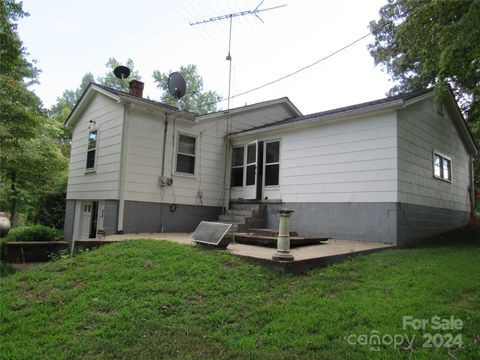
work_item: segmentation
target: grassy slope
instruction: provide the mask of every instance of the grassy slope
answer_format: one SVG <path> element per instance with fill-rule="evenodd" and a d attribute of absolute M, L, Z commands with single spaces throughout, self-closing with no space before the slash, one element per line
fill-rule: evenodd
<path fill-rule="evenodd" d="M 228 254 L 159 241 L 132 241 L 112 245 L 78 256 L 73 261 L 63 260 L 20 271 L 1 280 L 1 325 L 0 357 L 8 359 L 45 358 L 124 358 L 141 359 L 164 358 L 261 358 L 290 359 L 296 356 L 303 358 L 447 358 L 478 358 L 480 354 L 480 246 L 434 247 L 385 251 L 312 272 L 307 276 L 283 275 L 273 270 L 246 263 Z M 447 318 L 452 315 L 463 320 L 463 348 L 443 350 L 422 349 L 422 332 L 407 331 L 410 335 L 417 334 L 417 342 L 413 350 L 395 349 L 391 346 L 382 347 L 379 352 L 372 352 L 368 346 L 350 346 L 344 338 L 351 334 L 361 334 L 376 330 L 383 334 L 403 334 L 402 315 L 428 319 L 435 315 Z"/>

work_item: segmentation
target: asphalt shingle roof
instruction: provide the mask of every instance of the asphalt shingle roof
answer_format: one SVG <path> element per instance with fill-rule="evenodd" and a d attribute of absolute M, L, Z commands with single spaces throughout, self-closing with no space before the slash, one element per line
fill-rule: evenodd
<path fill-rule="evenodd" d="M 406 101 L 411 99 L 433 91 L 433 87 L 428 89 L 420 90 L 389 97 L 384 98 L 362 103 L 352 105 L 344 107 L 337 108 L 329 110 L 286 119 L 271 123 L 256 127 L 241 131 L 235 134 L 256 130 L 274 127 L 287 124 L 298 122 L 330 115 L 359 109 L 377 105 L 385 104 L 390 102 L 394 102 L 400 100 Z"/>
<path fill-rule="evenodd" d="M 142 102 L 147 104 L 152 105 L 163 108 L 166 108 L 172 111 L 182 111 L 186 113 L 189 113 L 195 116 L 199 116 L 197 115 L 199 114 L 188 111 L 179 109 L 179 108 L 163 103 L 145 98 L 132 95 L 129 93 L 111 88 L 106 86 L 91 82 L 93 86 L 94 85 L 98 87 L 115 95 L 120 96 L 134 100 Z"/>

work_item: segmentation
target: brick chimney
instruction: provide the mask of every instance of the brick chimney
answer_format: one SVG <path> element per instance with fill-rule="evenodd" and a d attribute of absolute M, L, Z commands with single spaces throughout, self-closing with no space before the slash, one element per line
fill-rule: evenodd
<path fill-rule="evenodd" d="M 143 97 L 143 95 L 144 83 L 137 80 L 133 80 L 129 82 L 130 94 L 139 97 Z"/>

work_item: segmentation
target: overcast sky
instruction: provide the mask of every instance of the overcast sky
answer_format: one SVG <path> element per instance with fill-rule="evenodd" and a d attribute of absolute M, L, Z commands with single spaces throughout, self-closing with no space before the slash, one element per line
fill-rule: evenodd
<path fill-rule="evenodd" d="M 152 72 L 157 69 L 166 72 L 190 63 L 196 64 L 204 80 L 205 88 L 216 90 L 226 98 L 228 91 L 228 63 L 225 59 L 228 52 L 229 20 L 193 26 L 188 23 L 225 14 L 254 9 L 261 0 L 175 0 L 24 0 L 24 8 L 31 16 L 20 21 L 19 33 L 28 51 L 41 70 L 40 85 L 33 88 L 48 108 L 64 90 L 77 88 L 86 71 L 98 76 L 106 72 L 105 64 L 110 56 L 124 62 L 131 57 L 145 84 L 145 95 L 157 100 L 160 94 L 152 80 Z M 326 56 L 368 33 L 368 22 L 378 18 L 378 11 L 386 0 L 264 0 L 261 9 L 287 4 L 286 7 L 260 13 L 263 23 L 251 15 L 234 18 L 232 34 L 232 95 L 252 89 L 293 72 Z M 375 66 L 366 46 L 374 39 L 370 36 L 344 51 L 292 77 L 232 100 L 231 107 L 287 96 L 305 114 L 384 97 L 391 86 L 387 74 Z M 226 102 L 222 102 L 219 107 L 226 108 Z"/>

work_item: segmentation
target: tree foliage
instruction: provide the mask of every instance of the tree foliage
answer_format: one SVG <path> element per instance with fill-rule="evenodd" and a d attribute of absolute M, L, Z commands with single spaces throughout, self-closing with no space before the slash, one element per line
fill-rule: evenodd
<path fill-rule="evenodd" d="M 135 68 L 134 63 L 132 59 L 128 59 L 125 64 L 120 63 L 118 60 L 112 57 L 107 62 L 105 65 L 108 69 L 103 77 L 98 77 L 97 80 L 98 83 L 121 91 L 129 92 L 128 81 L 133 79 L 141 81 L 141 77 L 138 72 Z M 119 79 L 113 74 L 113 70 L 119 65 L 123 65 L 129 68 L 131 72 L 128 80 L 123 81 Z"/>
<path fill-rule="evenodd" d="M 186 110 L 202 114 L 212 112 L 217 110 L 217 103 L 221 100 L 221 96 L 216 91 L 204 91 L 203 86 L 203 78 L 198 74 L 196 65 L 190 64 L 186 66 L 181 66 L 179 72 L 185 79 L 187 87 L 187 92 L 185 96 L 179 100 L 179 105 L 182 110 Z M 157 87 L 163 91 L 160 101 L 169 105 L 176 106 L 177 104 L 175 100 L 168 90 L 168 78 L 171 71 L 167 73 L 163 73 L 156 69 L 153 73 L 154 80 L 157 84 Z"/>
<path fill-rule="evenodd" d="M 476 128 L 480 113 L 480 2 L 476 0 L 391 0 L 380 9 L 380 20 L 370 22 L 370 28 L 376 40 L 368 46 L 376 64 L 382 64 L 397 84 L 391 89 L 391 93 L 422 89 L 436 84 L 439 95 L 446 89 L 446 83 L 451 86 L 464 112 Z"/>
<path fill-rule="evenodd" d="M 56 123 L 48 118 L 40 100 L 27 86 L 37 81 L 38 69 L 27 59 L 28 55 L 17 33 L 17 21 L 28 14 L 23 11 L 21 3 L 7 0 L 0 0 L 0 52 L 0 145 L 1 149 L 0 158 L 1 163 L 0 174 L 1 185 L 0 190 L 0 206 L 9 210 L 12 222 L 16 224 L 18 210 L 31 215 L 35 208 L 35 204 L 47 193 L 54 192 L 65 183 L 66 178 L 67 160 L 60 150 L 55 139 L 58 135 L 60 130 Z"/>
<path fill-rule="evenodd" d="M 106 63 L 107 70 L 104 76 L 100 76 L 95 79 L 94 75 L 90 72 L 85 73 L 81 80 L 80 85 L 75 89 L 66 89 L 60 97 L 57 97 L 56 102 L 48 111 L 49 116 L 54 119 L 62 127 L 66 120 L 76 104 L 91 82 L 95 82 L 122 91 L 128 92 L 128 79 L 124 82 L 114 76 L 113 69 L 117 66 L 121 64 L 118 60 L 112 57 Z M 71 133 L 70 128 L 63 127 L 63 131 L 58 138 L 62 146 L 62 150 L 68 157 L 70 149 Z M 141 79 L 132 60 L 128 59 L 125 65 L 131 69 L 130 79 Z"/>
<path fill-rule="evenodd" d="M 13 79 L 19 81 L 26 79 L 32 81 L 36 81 L 39 70 L 27 59 L 27 53 L 17 33 L 17 21 L 22 18 L 30 15 L 22 10 L 22 3 L 17 3 L 13 0 L 0 0 L 0 74 L 11 77 Z"/>
<path fill-rule="evenodd" d="M 396 84 L 389 92 L 393 94 L 435 86 L 437 101 L 441 101 L 450 85 L 458 102 L 478 143 L 480 138 L 480 0 L 390 0 L 380 10 L 380 20 L 370 22 L 370 28 L 376 40 L 368 46 L 376 64 L 382 64 Z M 480 184 L 480 160 L 477 155 L 476 166 L 476 182 Z"/>

